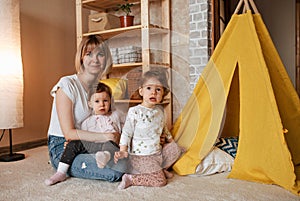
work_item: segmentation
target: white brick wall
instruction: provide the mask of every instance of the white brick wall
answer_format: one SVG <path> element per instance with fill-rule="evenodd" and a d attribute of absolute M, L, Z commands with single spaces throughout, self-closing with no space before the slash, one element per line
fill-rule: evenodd
<path fill-rule="evenodd" d="M 189 57 L 190 63 L 190 90 L 193 90 L 197 82 L 202 71 L 208 62 L 210 49 L 211 46 L 210 43 L 211 34 L 210 9 L 211 0 L 190 0 L 189 3 L 190 32 L 189 36 L 190 36 L 189 46 L 190 54 L 190 59 Z"/>

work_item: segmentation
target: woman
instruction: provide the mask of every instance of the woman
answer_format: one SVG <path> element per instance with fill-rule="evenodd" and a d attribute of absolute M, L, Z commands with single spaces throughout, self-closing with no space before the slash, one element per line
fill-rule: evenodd
<path fill-rule="evenodd" d="M 64 149 L 64 144 L 69 141 L 74 140 L 79 140 L 103 142 L 110 140 L 119 143 L 120 133 L 98 133 L 80 130 L 80 125 L 91 113 L 88 104 L 88 99 L 89 95 L 98 83 L 100 78 L 104 77 L 111 71 L 112 63 L 111 55 L 108 47 L 99 35 L 94 35 L 84 38 L 78 48 L 75 59 L 75 65 L 77 74 L 62 77 L 56 85 L 51 89 L 51 94 L 54 98 L 52 109 L 50 124 L 48 132 L 48 144 L 50 159 L 53 166 L 56 170 Z M 88 154 L 81 154 L 76 157 L 71 166 L 68 173 L 70 176 L 89 179 L 97 179 L 109 181 L 119 181 L 123 173 L 106 168 L 98 168 L 94 155 Z"/>

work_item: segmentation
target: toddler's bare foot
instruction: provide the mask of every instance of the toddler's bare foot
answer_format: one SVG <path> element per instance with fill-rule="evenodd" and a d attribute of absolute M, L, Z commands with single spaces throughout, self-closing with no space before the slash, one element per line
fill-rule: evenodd
<path fill-rule="evenodd" d="M 96 154 L 96 158 L 97 166 L 100 168 L 104 168 L 106 164 L 107 164 L 111 157 L 111 156 L 110 152 L 106 151 L 98 151 Z"/>
<path fill-rule="evenodd" d="M 169 179 L 173 177 L 174 175 L 174 174 L 165 169 L 163 169 L 163 171 L 167 179 Z"/>
<path fill-rule="evenodd" d="M 48 179 L 45 180 L 45 184 L 48 186 L 53 185 L 55 184 L 63 181 L 66 180 L 67 177 L 65 173 L 57 172 L 55 174 Z"/>
<path fill-rule="evenodd" d="M 122 180 L 118 187 L 118 189 L 119 189 L 121 190 L 126 188 L 132 185 L 132 180 L 131 175 L 125 174 L 122 176 Z"/>

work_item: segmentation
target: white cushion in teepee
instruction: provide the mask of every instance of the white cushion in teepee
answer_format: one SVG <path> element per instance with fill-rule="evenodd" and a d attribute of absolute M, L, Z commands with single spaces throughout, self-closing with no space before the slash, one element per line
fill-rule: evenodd
<path fill-rule="evenodd" d="M 197 167 L 196 170 L 195 174 L 198 175 L 203 175 L 203 176 L 207 175 L 211 175 L 216 173 L 227 172 L 231 171 L 232 166 L 234 162 L 234 158 L 227 153 L 216 147 L 214 147 L 212 151 L 205 157 Z"/>

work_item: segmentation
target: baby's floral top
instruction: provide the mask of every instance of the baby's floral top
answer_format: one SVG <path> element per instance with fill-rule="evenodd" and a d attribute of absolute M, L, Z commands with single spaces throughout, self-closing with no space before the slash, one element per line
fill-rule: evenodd
<path fill-rule="evenodd" d="M 103 115 L 96 115 L 94 114 L 89 117 L 85 120 L 83 122 L 81 126 L 82 131 L 83 130 L 87 130 L 93 132 L 99 132 L 108 133 L 117 132 L 121 133 L 121 130 L 124 123 L 124 120 L 123 115 L 116 110 L 115 110 L 110 113 L 111 114 Z"/>

